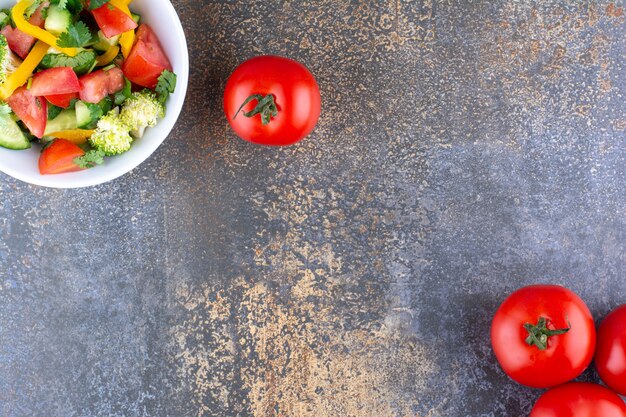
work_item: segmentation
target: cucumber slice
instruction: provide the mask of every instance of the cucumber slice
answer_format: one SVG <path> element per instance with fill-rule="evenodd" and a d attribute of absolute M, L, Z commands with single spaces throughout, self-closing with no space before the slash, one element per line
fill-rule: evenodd
<path fill-rule="evenodd" d="M 77 101 L 75 108 L 76 113 L 76 117 L 78 128 L 84 129 L 92 126 L 98 119 L 102 114 L 102 112 L 100 108 L 97 104 L 85 103 L 82 101 Z"/>
<path fill-rule="evenodd" d="M 64 32 L 66 32 L 72 23 L 72 15 L 69 11 L 64 9 L 61 9 L 57 6 L 53 5 L 48 8 L 48 13 L 47 17 L 45 21 L 45 29 L 50 32 L 57 36 Z"/>
<path fill-rule="evenodd" d="M 93 48 L 99 51 L 103 52 L 107 51 L 110 47 L 119 43 L 120 34 L 111 38 L 106 38 L 102 31 L 98 31 L 97 35 L 99 40 L 93 45 Z"/>
<path fill-rule="evenodd" d="M 22 150 L 30 148 L 31 144 L 30 142 L 13 119 L 10 114 L 0 114 L 0 147 L 15 150 Z"/>
<path fill-rule="evenodd" d="M 61 131 L 77 129 L 78 127 L 77 119 L 75 110 L 63 110 L 53 119 L 47 121 L 46 128 L 43 136 L 48 136 L 52 133 Z"/>
<path fill-rule="evenodd" d="M 135 23 L 139 25 L 141 19 L 141 15 L 137 14 L 131 12 L 131 16 Z"/>

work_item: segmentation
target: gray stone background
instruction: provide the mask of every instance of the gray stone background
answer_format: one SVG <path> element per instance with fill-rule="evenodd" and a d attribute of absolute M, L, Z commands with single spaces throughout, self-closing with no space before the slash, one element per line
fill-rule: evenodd
<path fill-rule="evenodd" d="M 515 288 L 538 281 L 565 284 L 584 298 L 598 321 L 626 298 L 624 242 L 625 34 L 623 2 L 567 1 L 428 1 L 173 1 L 188 35 L 192 77 L 184 112 L 171 136 L 147 162 L 118 181 L 85 190 L 63 191 L 32 187 L 0 174 L 0 416 L 243 416 L 345 417 L 526 416 L 541 391 L 516 386 L 498 367 L 489 345 L 489 322 L 499 303 Z M 264 52 L 285 55 L 304 62 L 318 78 L 323 96 L 323 114 L 314 135 L 297 146 L 275 150 L 237 140 L 221 112 L 221 95 L 228 75 L 243 60 Z M 593 369 L 582 379 L 597 380 Z"/>

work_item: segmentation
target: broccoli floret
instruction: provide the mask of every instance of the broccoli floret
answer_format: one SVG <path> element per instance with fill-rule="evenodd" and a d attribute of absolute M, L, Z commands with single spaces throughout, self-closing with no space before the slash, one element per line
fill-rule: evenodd
<path fill-rule="evenodd" d="M 10 50 L 7 40 L 5 36 L 0 34 L 0 84 L 4 83 L 10 74 L 16 71 L 21 64 L 20 58 Z"/>
<path fill-rule="evenodd" d="M 153 92 L 149 90 L 142 90 L 144 91 L 134 93 L 124 103 L 121 112 L 121 117 L 130 128 L 130 132 L 133 137 L 138 138 L 142 137 L 146 128 L 155 126 L 159 118 L 164 117 L 165 111 L 165 107 L 158 99 L 157 95 Z"/>
<path fill-rule="evenodd" d="M 98 121 L 96 130 L 89 140 L 92 146 L 97 150 L 103 151 L 108 156 L 114 156 L 128 151 L 131 147 L 134 138 L 141 138 L 146 128 L 155 126 L 159 118 L 164 117 L 165 107 L 158 99 L 156 94 L 148 90 L 132 94 L 124 103 L 121 111 L 117 107 L 109 112 Z"/>
<path fill-rule="evenodd" d="M 96 130 L 89 140 L 90 144 L 97 150 L 104 152 L 108 156 L 112 156 L 121 154 L 130 150 L 133 140 L 130 134 L 130 128 L 119 113 L 119 109 L 115 108 L 109 112 L 98 121 Z"/>

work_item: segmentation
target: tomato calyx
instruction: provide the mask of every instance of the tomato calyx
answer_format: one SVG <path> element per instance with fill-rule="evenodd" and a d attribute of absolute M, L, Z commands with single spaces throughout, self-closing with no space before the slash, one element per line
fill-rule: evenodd
<path fill-rule="evenodd" d="M 528 335 L 525 341 L 528 346 L 536 346 L 540 350 L 546 350 L 548 339 L 553 336 L 565 334 L 571 329 L 571 325 L 569 323 L 567 328 L 552 330 L 547 328 L 547 319 L 543 317 L 539 317 L 536 325 L 526 323 L 522 326 L 528 331 Z"/>
<path fill-rule="evenodd" d="M 246 99 L 234 116 L 233 120 L 237 117 L 244 107 L 253 100 L 257 100 L 258 102 L 254 109 L 248 112 L 242 112 L 245 117 L 251 118 L 258 114 L 261 114 L 262 125 L 267 125 L 271 122 L 271 118 L 278 116 L 278 109 L 273 95 L 271 94 L 264 96 L 260 94 L 253 94 Z"/>

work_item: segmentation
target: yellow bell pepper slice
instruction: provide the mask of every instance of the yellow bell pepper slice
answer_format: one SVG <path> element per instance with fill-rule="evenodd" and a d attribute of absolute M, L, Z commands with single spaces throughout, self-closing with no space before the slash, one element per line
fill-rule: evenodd
<path fill-rule="evenodd" d="M 113 45 L 102 55 L 98 56 L 96 60 L 97 64 L 97 66 L 105 66 L 107 65 L 116 58 L 119 53 L 120 49 L 117 45 Z"/>
<path fill-rule="evenodd" d="M 57 37 L 43 29 L 30 23 L 25 19 L 24 14 L 26 10 L 32 3 L 32 1 L 22 0 L 15 5 L 12 10 L 12 17 L 15 24 L 18 29 L 55 48 L 67 55 L 72 57 L 78 54 L 78 49 L 74 48 L 61 48 L 57 46 Z"/>
<path fill-rule="evenodd" d="M 135 30 L 124 32 L 121 36 L 119 41 L 124 58 L 128 58 L 129 56 L 135 41 Z M 128 5 L 133 0 L 110 0 L 110 4 L 116 7 L 128 16 L 132 18 L 132 15 L 129 9 Z"/>
<path fill-rule="evenodd" d="M 128 8 L 128 5 L 133 1 L 131 0 L 110 0 L 110 4 L 114 5 L 114 6 L 119 8 L 126 13 L 125 7 L 126 8 Z"/>
<path fill-rule="evenodd" d="M 55 132 L 45 136 L 48 136 L 60 139 L 64 139 L 72 142 L 78 145 L 84 144 L 95 132 L 94 130 L 77 129 L 69 130 Z"/>
<path fill-rule="evenodd" d="M 29 54 L 16 71 L 9 75 L 7 79 L 0 88 L 0 97 L 4 100 L 11 96 L 16 89 L 24 85 L 32 75 L 33 72 L 47 53 L 49 46 L 45 43 L 41 41 L 38 41 L 30 52 Z"/>
<path fill-rule="evenodd" d="M 135 30 L 129 31 L 122 34 L 119 41 L 122 51 L 124 58 L 128 58 L 133 47 L 135 42 Z"/>

